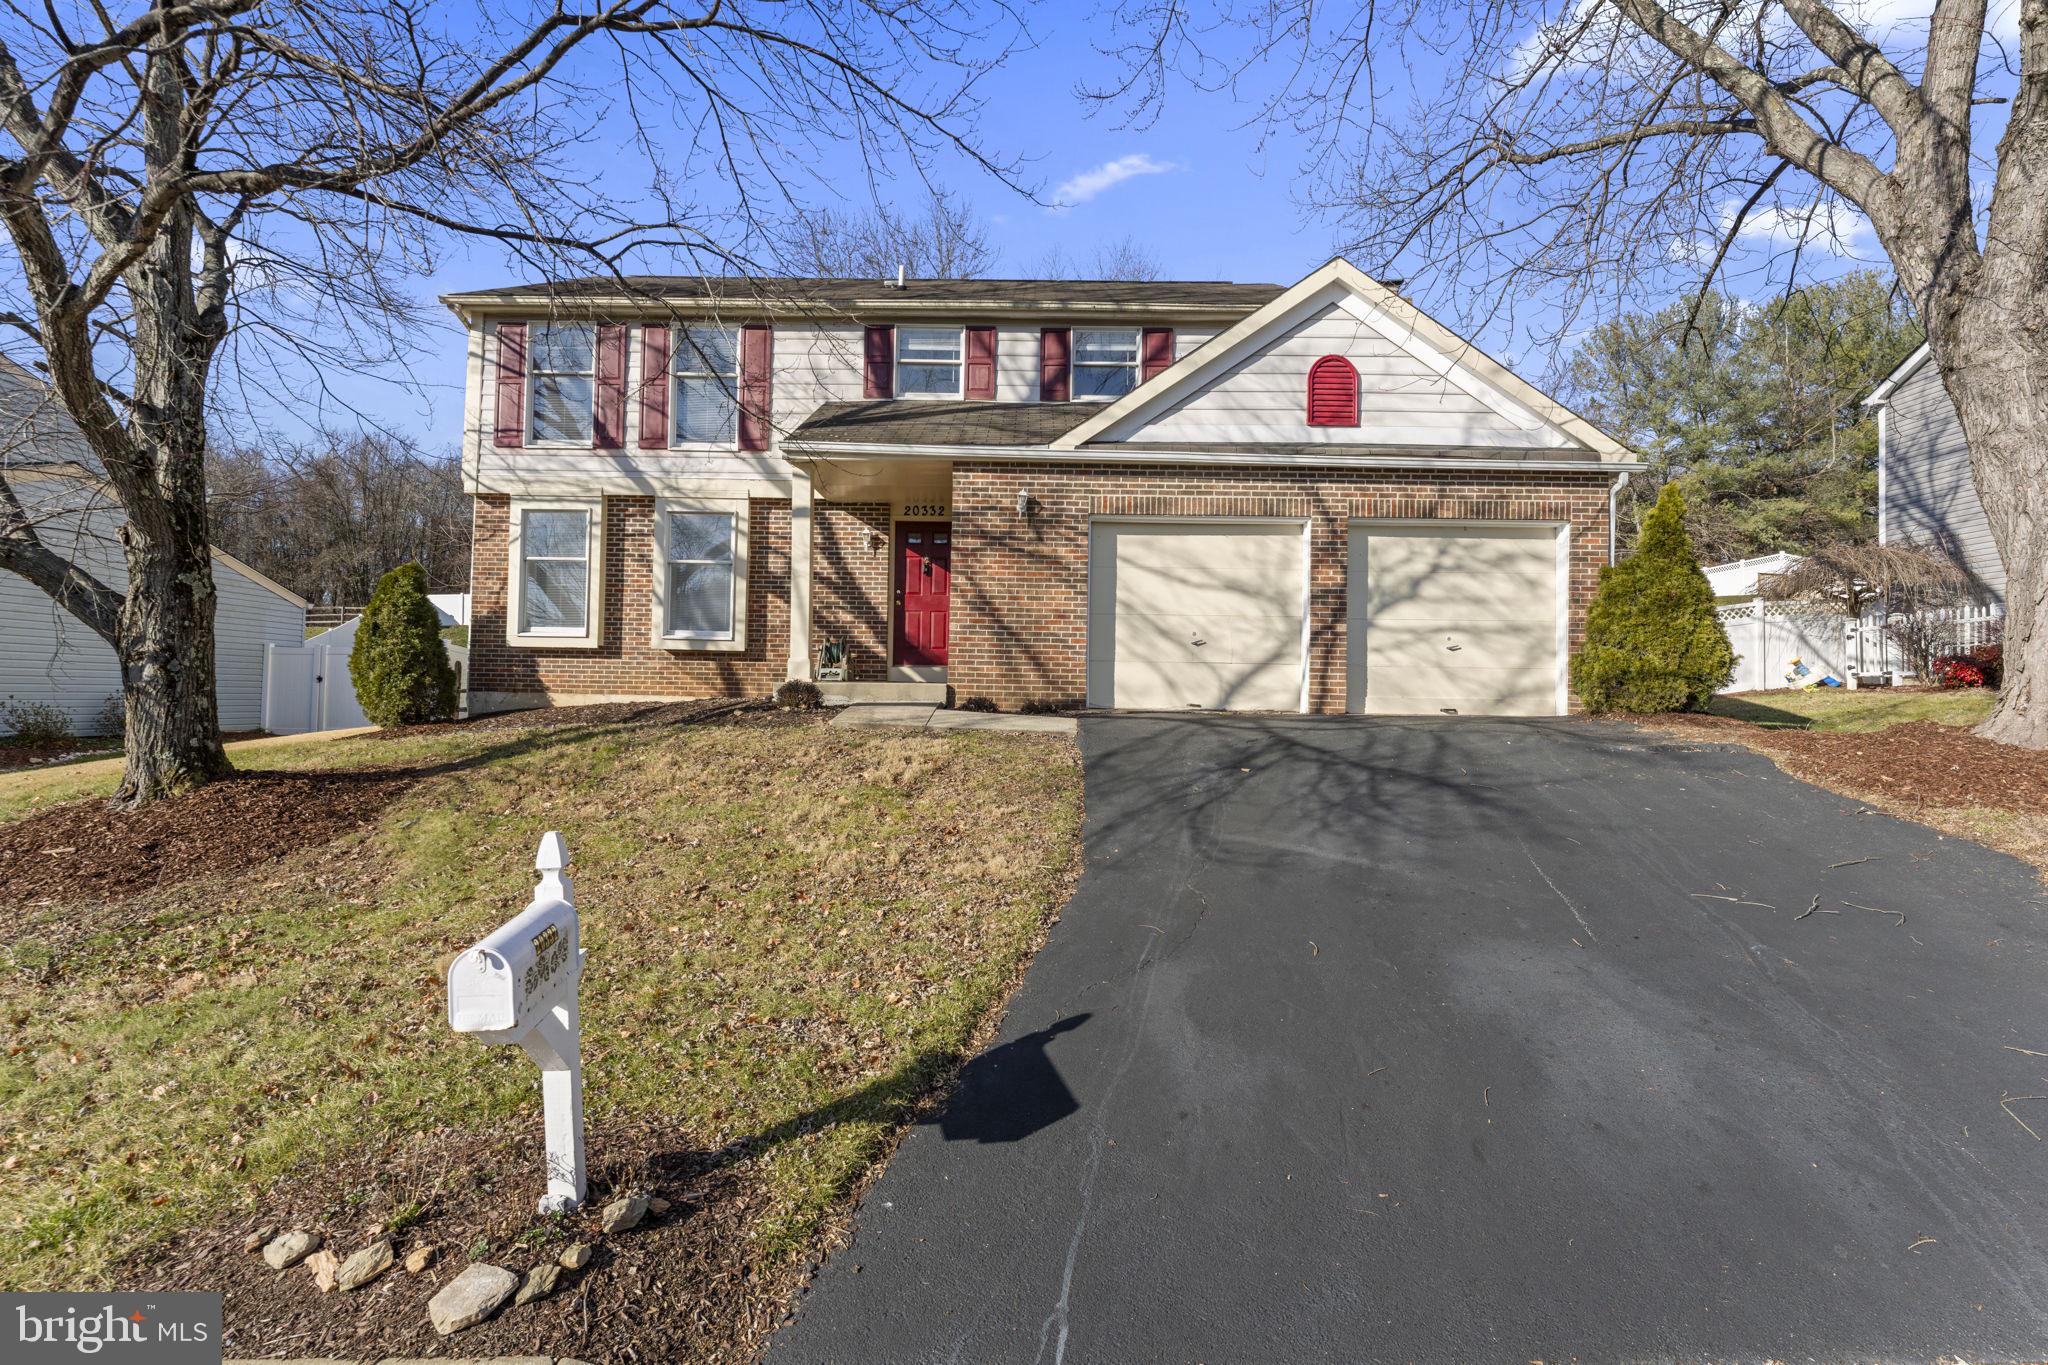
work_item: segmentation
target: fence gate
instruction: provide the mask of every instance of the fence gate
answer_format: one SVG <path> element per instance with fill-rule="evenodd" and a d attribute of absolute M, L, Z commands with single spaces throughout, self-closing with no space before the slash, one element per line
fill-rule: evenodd
<path fill-rule="evenodd" d="M 1803 685 L 1828 674 L 1847 682 L 1851 674 L 1909 677 L 1916 671 L 1887 628 L 1888 615 L 1876 609 L 1855 620 L 1796 602 L 1767 604 L 1759 600 L 1718 607 L 1721 622 L 1738 657 L 1735 676 L 1724 692 L 1755 691 Z M 1970 606 L 1927 612 L 1945 627 L 1953 649 L 1962 650 L 1998 639 L 2003 614 L 1996 606 Z M 1789 681 L 1786 675 L 1795 657 L 1809 668 L 1808 676 Z"/>

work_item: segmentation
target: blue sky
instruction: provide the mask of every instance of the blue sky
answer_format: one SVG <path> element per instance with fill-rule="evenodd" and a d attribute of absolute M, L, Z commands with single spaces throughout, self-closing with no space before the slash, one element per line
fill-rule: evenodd
<path fill-rule="evenodd" d="M 1054 209 L 1032 202 L 960 159 L 933 167 L 934 178 L 972 206 L 988 229 L 1002 275 L 1031 275 L 1052 248 L 1085 265 L 1097 248 L 1130 236 L 1143 245 L 1169 278 L 1291 282 L 1331 255 L 1339 226 L 1303 210 L 1296 181 L 1308 146 L 1299 134 L 1253 121 L 1269 70 L 1232 96 L 1173 87 L 1162 115 L 1141 127 L 1124 126 L 1117 112 L 1081 99 L 1074 86 L 1108 80 L 1116 67 L 1092 47 L 1103 28 L 1094 0 L 1048 0 L 1026 12 L 1038 45 L 1015 55 L 981 87 L 987 103 L 979 140 L 994 153 L 1023 161 L 1026 178 L 1068 204 Z M 408 376 L 359 377 L 335 384 L 345 402 L 436 449 L 451 448 L 458 436 L 463 341 L 451 318 L 435 308 L 435 321 Z M 452 252 L 434 275 L 417 283 L 421 297 L 524 280 L 534 273 L 490 247 L 472 244 Z M 820 183 L 861 185 L 838 206 L 856 212 L 870 204 L 856 159 L 829 152 L 815 164 Z M 1550 357 L 1532 354 L 1526 338 L 1495 332 L 1474 338 L 1540 380 Z M 288 429 L 310 419 L 345 426 L 355 419 L 344 411 L 311 411 L 300 401 L 285 401 L 260 416 Z M 1882 259 L 1853 215 L 1843 223 L 1859 256 L 1819 261 L 1819 275 Z M 1764 221 L 1732 262 L 1735 278 L 1776 246 Z M 1929 0 L 1868 0 L 1889 23 L 1923 15 Z M 907 176 L 881 187 L 883 196 L 914 207 L 923 191 Z M 1402 71 L 1425 91 L 1445 77 L 1425 56 Z M 1662 306 L 1682 284 L 1675 271 L 1660 293 L 1633 300 L 1638 307 Z M 1389 262 L 1358 260 L 1370 272 L 1387 269 Z M 621 176 L 645 176 L 645 167 L 621 168 Z M 1407 89 L 1383 92 L 1404 101 Z M 1522 319 L 1541 320 L 1541 307 Z"/>

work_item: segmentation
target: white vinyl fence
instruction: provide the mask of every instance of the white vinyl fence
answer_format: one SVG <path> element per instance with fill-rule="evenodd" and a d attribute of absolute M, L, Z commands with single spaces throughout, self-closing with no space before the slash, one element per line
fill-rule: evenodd
<path fill-rule="evenodd" d="M 266 647 L 261 728 L 272 734 L 293 734 L 360 727 L 370 724 L 358 701 L 348 665 L 360 616 L 309 638 L 299 647 L 271 644 Z M 457 679 L 458 714 L 466 714 L 468 648 L 444 643 Z"/>
<path fill-rule="evenodd" d="M 1719 616 L 1738 657 L 1734 679 L 1723 691 L 1740 692 L 1805 686 L 1830 675 L 1847 684 L 1854 675 L 1912 676 L 1912 668 L 1886 629 L 1886 613 L 1873 611 L 1856 620 L 1800 603 L 1765 603 L 1759 600 L 1718 607 Z M 1996 639 L 2003 614 L 1996 607 L 1970 606 L 1931 613 L 1951 624 L 1953 649 L 1965 649 Z M 1793 673 L 1795 659 L 1809 670 L 1803 677 Z"/>

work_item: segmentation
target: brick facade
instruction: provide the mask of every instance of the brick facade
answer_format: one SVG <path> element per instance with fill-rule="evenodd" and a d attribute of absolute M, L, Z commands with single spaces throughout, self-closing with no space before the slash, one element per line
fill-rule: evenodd
<path fill-rule="evenodd" d="M 818 500 L 813 507 L 812 654 L 815 663 L 824 642 L 839 641 L 847 647 L 848 678 L 858 681 L 886 681 L 890 638 L 888 617 L 892 588 L 892 503 L 832 503 Z"/>
<path fill-rule="evenodd" d="M 510 498 L 487 495 L 474 499 L 469 687 L 473 697 L 499 693 L 501 706 L 580 698 L 745 695 L 766 695 L 785 679 L 789 647 L 790 503 L 755 499 L 750 503 L 745 650 L 721 653 L 672 650 L 654 645 L 654 498 L 616 497 L 605 499 L 602 633 L 596 649 L 552 649 L 509 646 L 506 640 Z"/>
<path fill-rule="evenodd" d="M 1349 524 L 1355 519 L 1538 521 L 1570 525 L 1569 640 L 1577 649 L 1599 569 L 1607 561 L 1610 472 L 1362 471 L 957 462 L 953 467 L 952 602 L 948 674 L 956 698 L 986 696 L 1007 710 L 1035 700 L 1081 706 L 1086 692 L 1089 521 L 1096 516 L 1204 516 L 1306 518 L 1310 523 L 1310 706 L 1316 712 L 1343 712 L 1346 704 Z M 470 679 L 472 697 L 508 693 L 501 705 L 581 698 L 767 694 L 785 678 L 789 644 L 790 503 L 752 501 L 746 650 L 732 653 L 675 652 L 653 644 L 653 498 L 606 499 L 603 633 L 597 650 L 513 648 L 505 643 L 509 500 L 502 495 L 476 498 Z M 852 679 L 887 678 L 892 557 L 891 504 L 818 502 L 812 516 L 812 646 L 844 641 Z M 1016 513 L 1020 493 L 1033 499 L 1028 520 Z"/>
<path fill-rule="evenodd" d="M 1307 518 L 1310 522 L 1310 708 L 1319 713 L 1342 713 L 1346 702 L 1348 611 L 1347 570 L 1349 523 L 1357 518 L 1538 521 L 1570 524 L 1569 640 L 1574 651 L 1583 639 L 1585 614 L 1608 548 L 1608 496 L 1612 472 L 1558 473 L 1293 470 L 959 462 L 953 466 L 953 594 L 948 677 L 957 697 L 986 696 L 1007 710 L 1034 699 L 1079 706 L 1085 697 L 1089 523 L 1093 516 L 1206 516 Z M 1016 515 L 1021 493 L 1034 502 L 1029 520 Z"/>

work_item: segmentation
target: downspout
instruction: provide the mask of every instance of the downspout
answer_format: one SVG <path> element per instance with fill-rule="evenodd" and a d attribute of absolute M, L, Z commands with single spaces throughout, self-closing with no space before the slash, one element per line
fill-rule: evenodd
<path fill-rule="evenodd" d="M 1618 495 L 1620 491 L 1630 481 L 1630 472 L 1625 470 L 1618 472 L 1610 489 L 1608 503 L 1608 562 L 1610 566 L 1615 565 L 1617 553 L 1617 537 L 1616 520 Z"/>

